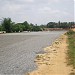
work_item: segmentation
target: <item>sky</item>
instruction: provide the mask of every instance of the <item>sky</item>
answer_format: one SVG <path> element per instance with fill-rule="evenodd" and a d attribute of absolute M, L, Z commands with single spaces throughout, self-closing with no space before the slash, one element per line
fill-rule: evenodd
<path fill-rule="evenodd" d="M 69 22 L 70 21 L 74 21 L 74 16 L 75 18 L 74 12 L 75 12 L 74 8 L 75 6 L 74 4 L 75 0 L 0 0 L 0 19 L 4 18 L 8 18 L 8 17 L 12 19 L 12 21 L 17 22 L 15 23 L 19 22 L 18 23 L 22 22 L 27 21 L 30 23 L 37 24 L 47 24 L 49 22 L 58 22 L 59 20 L 63 22 L 64 21 L 65 23 L 65 21 Z"/>

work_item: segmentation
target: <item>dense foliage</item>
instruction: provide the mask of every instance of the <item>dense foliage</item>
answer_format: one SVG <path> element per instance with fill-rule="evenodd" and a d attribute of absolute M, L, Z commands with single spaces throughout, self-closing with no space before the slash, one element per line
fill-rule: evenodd
<path fill-rule="evenodd" d="M 60 22 L 60 21 L 57 23 L 53 22 L 49 22 L 47 25 L 47 28 L 71 28 L 75 23 L 73 22 Z"/>
<path fill-rule="evenodd" d="M 12 32 L 12 26 L 13 24 L 10 18 L 4 18 L 4 20 L 2 22 L 2 26 L 4 31 L 8 32 Z"/>
<path fill-rule="evenodd" d="M 16 24 L 10 20 L 12 19 L 10 18 L 4 18 L 1 23 L 0 27 L 0 31 L 6 31 L 7 33 L 12 32 L 16 32 L 29 31 L 41 31 L 45 29 L 43 28 L 64 28 L 62 29 L 67 28 L 71 28 L 75 23 L 73 22 L 61 22 L 59 21 L 58 23 L 54 22 L 50 22 L 46 25 L 36 25 L 38 24 L 35 25 L 31 23 L 30 24 L 26 21 L 22 23 L 16 23 Z"/>
<path fill-rule="evenodd" d="M 0 24 L 0 31 L 4 30 L 3 29 L 3 28 Z"/>
<path fill-rule="evenodd" d="M 6 31 L 7 33 L 12 32 L 16 32 L 29 31 L 41 31 L 42 29 L 43 28 L 37 25 L 35 25 L 31 23 L 30 24 L 26 21 L 22 23 L 17 23 L 15 24 L 16 23 L 12 22 L 10 18 L 4 18 L 2 21 L 1 25 L 0 26 L 0 31 Z"/>

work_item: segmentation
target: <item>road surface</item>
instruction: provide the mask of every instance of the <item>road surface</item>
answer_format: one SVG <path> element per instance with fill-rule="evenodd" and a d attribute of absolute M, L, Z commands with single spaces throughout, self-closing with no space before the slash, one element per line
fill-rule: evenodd
<path fill-rule="evenodd" d="M 52 31 L 50 32 L 37 32 L 21 33 L 12 33 L 4 34 L 0 34 L 0 75 L 9 75 L 7 74 L 11 75 L 9 74 L 15 75 L 13 74 L 21 75 L 25 74 L 25 73 L 33 70 L 37 68 L 36 63 L 35 65 L 34 60 L 36 56 L 36 54 L 41 53 L 43 53 L 43 49 L 48 46 L 52 44 L 51 43 L 57 39 L 61 34 L 65 33 L 65 31 Z"/>

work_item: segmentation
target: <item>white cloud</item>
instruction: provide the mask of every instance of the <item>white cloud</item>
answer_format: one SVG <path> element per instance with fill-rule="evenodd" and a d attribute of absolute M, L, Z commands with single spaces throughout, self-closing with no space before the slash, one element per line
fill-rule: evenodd
<path fill-rule="evenodd" d="M 20 1 L 29 2 L 33 2 L 35 0 L 17 0 Z"/>
<path fill-rule="evenodd" d="M 19 11 L 21 7 L 19 5 L 9 4 L 8 5 L 4 5 L 6 6 L 2 8 L 2 10 L 8 12 L 9 10 L 10 13 Z"/>
<path fill-rule="evenodd" d="M 65 21 L 70 21 L 70 20 L 72 21 L 74 16 L 73 13 L 74 11 L 73 6 L 74 8 L 73 3 L 73 1 L 71 0 L 0 0 L 0 17 L 8 17 L 12 18 L 13 21 L 18 22 L 22 22 L 26 20 L 30 22 L 35 23 L 41 24 L 42 23 L 46 23 L 50 21 L 60 21 L 58 20 Z M 69 18 L 71 19 L 68 19 Z"/>

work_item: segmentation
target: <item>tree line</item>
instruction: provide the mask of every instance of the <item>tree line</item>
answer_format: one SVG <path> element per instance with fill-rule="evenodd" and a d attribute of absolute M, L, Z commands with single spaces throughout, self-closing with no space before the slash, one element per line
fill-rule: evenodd
<path fill-rule="evenodd" d="M 67 28 L 71 28 L 75 23 L 73 22 L 61 22 L 59 21 L 58 23 L 54 22 L 50 22 L 45 25 L 36 25 L 38 24 L 35 25 L 31 23 L 30 24 L 26 21 L 22 23 L 18 23 L 12 22 L 11 18 L 4 18 L 1 23 L 0 27 L 0 31 L 6 31 L 8 33 L 12 32 L 16 32 L 29 31 L 41 31 L 45 29 L 43 28 L 64 28 L 62 29 Z"/>
<path fill-rule="evenodd" d="M 4 18 L 1 23 L 0 27 L 0 31 L 6 31 L 8 33 L 12 32 L 16 32 L 29 31 L 42 31 L 41 27 L 36 24 L 37 25 L 35 25 L 31 23 L 30 24 L 26 21 L 22 23 L 15 23 L 11 21 L 11 18 Z"/>
<path fill-rule="evenodd" d="M 70 28 L 74 26 L 75 22 L 61 22 L 59 21 L 58 23 L 54 22 L 50 22 L 45 26 L 48 28 L 64 28 L 62 29 Z"/>

